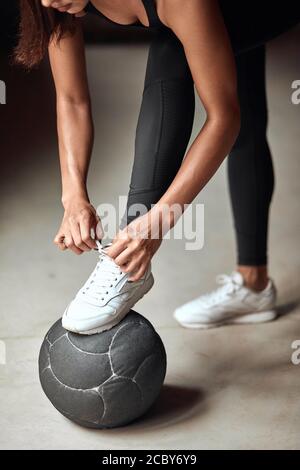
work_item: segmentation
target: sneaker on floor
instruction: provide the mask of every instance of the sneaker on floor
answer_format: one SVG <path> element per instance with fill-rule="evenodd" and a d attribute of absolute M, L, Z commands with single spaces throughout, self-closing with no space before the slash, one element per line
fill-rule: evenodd
<path fill-rule="evenodd" d="M 110 257 L 105 253 L 105 249 L 97 242 L 99 253 L 99 260 L 94 270 L 84 285 L 79 291 L 76 296 L 71 302 L 64 313 L 62 320 L 62 326 L 66 329 L 76 333 L 88 335 L 102 332 L 110 329 L 121 321 L 135 304 L 150 290 L 154 282 L 150 266 L 141 280 L 133 282 L 129 281 L 130 273 L 123 273 Z"/>
<path fill-rule="evenodd" d="M 259 323 L 274 320 L 277 316 L 275 308 L 276 298 L 276 289 L 271 279 L 266 288 L 260 292 L 256 292 L 246 287 L 242 275 L 238 272 L 233 272 L 230 276 L 226 275 L 217 276 L 217 282 L 222 286 L 212 292 L 202 296 L 182 306 L 175 310 L 174 317 L 183 327 L 190 328 L 197 328 L 206 329 L 228 324 Z"/>

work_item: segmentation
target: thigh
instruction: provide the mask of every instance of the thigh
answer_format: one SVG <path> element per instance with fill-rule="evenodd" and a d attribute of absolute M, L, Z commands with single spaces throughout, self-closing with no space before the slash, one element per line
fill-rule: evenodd
<path fill-rule="evenodd" d="M 157 37 L 150 46 L 144 89 L 135 138 L 135 153 L 131 184 L 131 191 L 158 190 L 165 191 L 177 172 L 184 156 L 191 133 L 194 117 L 194 85 L 182 46 L 174 34 L 162 34 Z"/>
<path fill-rule="evenodd" d="M 136 132 L 134 161 L 127 206 L 127 213 L 122 221 L 121 228 L 141 213 L 141 207 L 148 210 L 159 200 L 173 180 L 179 168 L 184 157 L 191 134 L 193 124 L 195 103 L 194 86 L 183 48 L 181 44 L 174 34 L 166 33 L 157 35 L 150 47 L 145 80 L 145 84 Z"/>

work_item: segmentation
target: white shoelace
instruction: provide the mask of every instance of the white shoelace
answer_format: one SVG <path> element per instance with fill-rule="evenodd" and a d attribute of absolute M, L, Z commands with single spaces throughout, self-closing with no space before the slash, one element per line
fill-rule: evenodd
<path fill-rule="evenodd" d="M 97 246 L 99 254 L 99 260 L 94 270 L 85 284 L 81 290 L 81 294 L 85 295 L 87 300 L 91 301 L 93 303 L 97 302 L 104 300 L 105 296 L 109 294 L 109 291 L 120 277 L 123 274 L 121 270 L 107 254 L 105 251 L 105 247 L 103 247 L 99 241 L 96 241 Z"/>
<path fill-rule="evenodd" d="M 222 286 L 212 292 L 204 295 L 203 294 L 202 298 L 205 303 L 209 305 L 213 305 L 222 301 L 226 299 L 228 295 L 233 293 L 240 289 L 241 285 L 237 283 L 232 275 L 221 274 L 216 277 L 216 282 Z"/>

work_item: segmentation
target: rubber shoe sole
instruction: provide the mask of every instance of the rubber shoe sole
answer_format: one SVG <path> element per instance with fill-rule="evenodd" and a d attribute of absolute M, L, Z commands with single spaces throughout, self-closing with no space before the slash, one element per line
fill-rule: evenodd
<path fill-rule="evenodd" d="M 176 314 L 174 316 L 178 323 L 185 328 L 192 329 L 209 329 L 227 325 L 236 324 L 253 324 L 269 322 L 274 320 L 277 318 L 277 314 L 275 310 L 266 311 L 250 313 L 236 317 L 228 318 L 224 320 L 218 322 L 210 323 L 185 323 L 177 319 Z"/>

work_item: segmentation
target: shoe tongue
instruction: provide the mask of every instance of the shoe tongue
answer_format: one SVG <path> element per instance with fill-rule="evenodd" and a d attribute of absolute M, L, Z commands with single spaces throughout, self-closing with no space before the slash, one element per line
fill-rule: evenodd
<path fill-rule="evenodd" d="M 242 286 L 244 284 L 244 280 L 242 275 L 238 272 L 234 271 L 231 276 L 234 282 L 238 285 Z"/>

